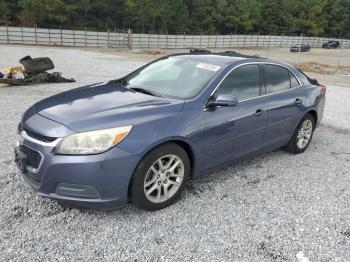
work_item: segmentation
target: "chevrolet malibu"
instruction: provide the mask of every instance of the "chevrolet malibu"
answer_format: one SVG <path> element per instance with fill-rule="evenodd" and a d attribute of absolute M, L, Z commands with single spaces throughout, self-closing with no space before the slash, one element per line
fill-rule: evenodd
<path fill-rule="evenodd" d="M 61 93 L 40 101 L 28 109 L 24 114 L 18 128 L 17 145 L 15 149 L 15 160 L 25 179 L 39 195 L 76 205 L 91 207 L 110 207 L 130 201 L 142 209 L 157 210 L 168 206 L 178 199 L 189 178 L 200 176 L 206 170 L 261 152 L 283 148 L 287 151 L 296 154 L 304 152 L 310 143 L 314 131 L 322 119 L 325 102 L 326 88 L 291 65 L 263 58 L 251 57 L 228 52 L 224 53 L 208 53 L 176 54 L 160 58 L 117 80 L 86 86 Z"/>

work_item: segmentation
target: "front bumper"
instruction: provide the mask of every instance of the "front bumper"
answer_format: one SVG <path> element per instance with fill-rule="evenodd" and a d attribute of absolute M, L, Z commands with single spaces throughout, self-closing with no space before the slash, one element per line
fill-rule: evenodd
<path fill-rule="evenodd" d="M 128 199 L 128 188 L 131 176 L 139 160 L 138 157 L 116 147 L 104 153 L 95 155 L 74 156 L 66 155 L 58 155 L 54 153 L 54 149 L 55 143 L 44 143 L 36 140 L 26 135 L 24 130 L 22 133 L 24 139 L 20 142 L 21 146 L 25 146 L 39 153 L 42 157 L 38 168 L 34 168 L 30 166 L 23 167 L 28 160 L 27 159 L 20 164 L 18 153 L 21 148 L 15 148 L 16 161 L 22 172 L 24 178 L 32 187 L 38 195 L 67 202 L 76 205 L 90 207 L 110 207 L 126 203 Z"/>

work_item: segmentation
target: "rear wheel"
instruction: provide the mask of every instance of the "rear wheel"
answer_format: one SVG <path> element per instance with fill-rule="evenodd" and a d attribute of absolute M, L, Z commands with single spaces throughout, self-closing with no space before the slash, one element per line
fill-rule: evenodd
<path fill-rule="evenodd" d="M 287 151 L 296 154 L 304 152 L 307 148 L 312 138 L 315 126 L 315 121 L 312 115 L 310 114 L 306 114 L 299 124 L 294 133 L 291 139 L 285 148 L 286 150 Z"/>
<path fill-rule="evenodd" d="M 181 193 L 188 179 L 190 172 L 190 163 L 189 158 L 184 149 L 177 145 L 172 143 L 162 145 L 148 153 L 138 166 L 133 176 L 130 191 L 130 196 L 133 203 L 143 209 L 148 210 L 156 210 L 164 208 L 174 203 Z"/>

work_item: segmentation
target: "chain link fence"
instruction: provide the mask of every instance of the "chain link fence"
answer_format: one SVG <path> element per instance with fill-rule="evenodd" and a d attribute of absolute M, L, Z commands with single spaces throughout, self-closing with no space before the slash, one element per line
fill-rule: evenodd
<path fill-rule="evenodd" d="M 81 30 L 47 29 L 37 28 L 0 26 L 0 44 L 46 45 L 51 46 L 88 47 L 101 48 L 118 48 L 141 49 L 183 49 L 192 47 L 205 48 L 259 47 L 290 47 L 296 44 L 307 44 L 313 47 L 321 47 L 324 42 L 331 40 L 335 40 L 339 41 L 342 48 L 350 48 L 350 39 L 323 37 L 296 36 L 282 35 L 239 34 L 219 35 L 193 35 L 184 33 L 182 34 L 141 34 L 123 30 L 108 30 L 104 32 L 90 31 L 85 29 Z"/>

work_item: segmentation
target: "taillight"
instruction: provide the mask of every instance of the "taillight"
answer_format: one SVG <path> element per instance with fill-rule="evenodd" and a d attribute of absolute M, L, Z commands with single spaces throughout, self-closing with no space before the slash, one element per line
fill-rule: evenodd
<path fill-rule="evenodd" d="M 326 91 L 327 87 L 324 85 L 320 85 L 321 91 L 322 93 L 326 93 Z"/>

